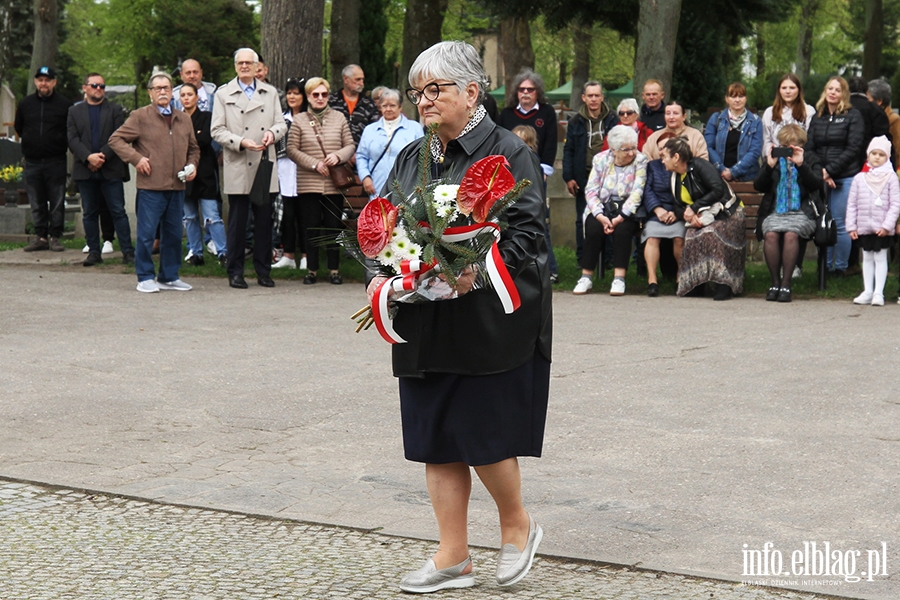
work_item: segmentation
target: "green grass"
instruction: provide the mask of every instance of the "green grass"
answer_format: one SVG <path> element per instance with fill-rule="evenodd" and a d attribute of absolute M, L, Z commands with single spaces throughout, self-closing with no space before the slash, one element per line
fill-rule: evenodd
<path fill-rule="evenodd" d="M 817 264 L 814 260 L 804 262 L 802 279 L 793 281 L 792 290 L 794 298 L 817 298 L 854 299 L 863 289 L 861 276 L 854 276 L 837 279 L 828 279 L 825 291 L 819 293 L 818 286 Z M 553 286 L 555 290 L 570 292 L 574 287 L 581 273 L 576 261 L 574 248 L 558 247 L 553 249 L 559 266 L 559 282 Z M 748 261 L 745 268 L 744 297 L 763 297 L 771 284 L 768 268 L 764 262 L 752 262 Z M 626 275 L 626 288 L 628 294 L 646 294 L 647 279 L 637 275 L 635 262 L 632 260 Z M 892 262 L 885 289 L 888 298 L 897 290 L 897 266 Z M 613 269 L 607 269 L 603 280 L 594 282 L 594 291 L 607 292 L 613 278 Z M 674 295 L 676 290 L 674 282 L 659 278 L 660 296 Z"/>

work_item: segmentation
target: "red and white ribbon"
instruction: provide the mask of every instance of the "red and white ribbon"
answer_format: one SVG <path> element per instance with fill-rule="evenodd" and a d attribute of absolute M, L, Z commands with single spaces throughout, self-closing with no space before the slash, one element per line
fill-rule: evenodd
<path fill-rule="evenodd" d="M 485 258 L 488 277 L 502 304 L 505 314 L 510 314 L 520 307 L 521 301 L 517 288 L 502 259 L 497 241 L 500 236 L 500 227 L 493 223 L 485 223 L 449 228 L 445 231 L 442 239 L 452 243 L 464 242 L 488 231 L 494 236 L 495 240 Z M 388 305 L 390 293 L 415 291 L 422 280 L 433 275 L 437 268 L 434 264 L 427 264 L 419 259 L 401 261 L 401 274 L 390 278 L 381 284 L 374 294 L 372 306 L 372 313 L 377 329 L 385 341 L 392 344 L 407 342 L 393 328 Z"/>

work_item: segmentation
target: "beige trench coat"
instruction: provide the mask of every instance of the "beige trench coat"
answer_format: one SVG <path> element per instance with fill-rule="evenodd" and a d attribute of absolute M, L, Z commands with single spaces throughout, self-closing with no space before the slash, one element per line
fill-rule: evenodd
<path fill-rule="evenodd" d="M 222 146 L 224 158 L 224 190 L 226 194 L 249 194 L 262 153 L 242 149 L 241 142 L 245 137 L 259 144 L 266 131 L 271 131 L 276 142 L 286 134 L 287 126 L 283 116 L 277 91 L 273 86 L 257 80 L 255 93 L 250 99 L 241 89 L 236 78 L 216 90 L 212 113 L 211 132 L 212 138 Z M 269 191 L 276 194 L 279 190 L 275 149 L 273 144 L 266 150 L 273 165 Z"/>

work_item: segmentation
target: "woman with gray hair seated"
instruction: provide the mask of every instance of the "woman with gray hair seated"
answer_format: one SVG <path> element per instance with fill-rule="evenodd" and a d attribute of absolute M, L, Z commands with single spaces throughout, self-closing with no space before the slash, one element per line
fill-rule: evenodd
<path fill-rule="evenodd" d="M 388 180 L 388 176 L 399 151 L 411 142 L 424 136 L 424 132 L 420 124 L 407 118 L 401 111 L 402 100 L 399 90 L 386 88 L 382 91 L 379 107 L 383 117 L 365 127 L 356 150 L 357 171 L 365 191 L 371 199 L 381 194 Z"/>
<path fill-rule="evenodd" d="M 635 130 L 638 136 L 637 146 L 639 151 L 643 150 L 644 142 L 653 134 L 653 130 L 646 126 L 643 122 L 639 120 L 640 114 L 640 110 L 637 101 L 632 98 L 626 98 L 621 101 L 617 109 L 617 115 L 619 120 L 619 124 L 630 127 Z M 607 150 L 609 147 L 609 140 L 605 139 L 601 150 Z"/>
<path fill-rule="evenodd" d="M 541 456 L 548 398 L 552 328 L 552 294 L 544 234 L 541 170 L 533 152 L 517 136 L 493 123 L 482 105 L 486 76 L 477 50 L 466 42 L 450 41 L 436 44 L 419 55 L 410 69 L 407 97 L 416 106 L 426 128 L 435 126 L 435 135 L 411 143 L 399 153 L 387 181 L 396 182 L 403 197 L 410 195 L 425 177 L 430 183 L 459 184 L 468 167 L 487 156 L 504 155 L 515 180 L 532 182 L 506 211 L 507 228 L 501 232 L 497 248 L 512 277 L 522 304 L 507 315 L 494 290 L 485 287 L 479 269 L 470 266 L 459 275 L 454 299 L 399 305 L 392 323 L 396 332 L 408 342 L 392 345 L 394 375 L 398 377 L 404 450 L 407 460 L 424 463 L 427 487 L 437 522 L 441 542 L 436 553 L 419 569 L 404 575 L 399 585 L 405 592 L 424 593 L 475 585 L 468 545 L 468 510 L 473 468 L 495 502 L 498 511 L 501 539 L 496 575 L 499 585 L 514 585 L 528 573 L 543 533 L 524 506 L 518 456 Z M 424 174 L 420 168 L 420 153 L 429 153 L 432 167 Z M 370 300 L 385 278 L 376 275 L 368 286 Z M 474 224 L 471 216 L 453 220 L 454 227 Z"/>
<path fill-rule="evenodd" d="M 599 256 L 607 235 L 613 236 L 614 279 L 610 291 L 611 296 L 622 296 L 625 292 L 625 276 L 632 251 L 632 242 L 644 214 L 641 204 L 646 177 L 647 158 L 637 149 L 638 133 L 627 125 L 618 125 L 612 129 L 607 137 L 611 149 L 595 155 L 585 191 L 586 205 L 584 216 L 584 248 L 581 261 L 582 275 L 572 292 L 577 295 L 586 294 L 592 287 L 592 276 L 599 262 Z"/>

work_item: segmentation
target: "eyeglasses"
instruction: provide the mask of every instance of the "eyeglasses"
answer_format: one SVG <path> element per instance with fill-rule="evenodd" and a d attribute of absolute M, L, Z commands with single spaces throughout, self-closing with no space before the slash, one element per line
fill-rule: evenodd
<path fill-rule="evenodd" d="M 535 87 L 522 86 L 518 88 L 518 91 L 522 93 L 532 93 L 536 91 Z"/>
<path fill-rule="evenodd" d="M 158 93 L 167 92 L 172 90 L 172 86 L 157 86 L 155 87 L 151 87 L 150 86 L 149 91 Z"/>
<path fill-rule="evenodd" d="M 96 83 L 89 83 L 91 84 L 87 84 L 90 88 L 103 90 L 106 88 L 106 84 Z"/>
<path fill-rule="evenodd" d="M 310 93 L 310 97 L 313 98 L 326 98 L 330 95 L 329 94 L 328 92 L 317 93 L 313 92 L 314 93 Z"/>
<path fill-rule="evenodd" d="M 615 151 L 618 152 L 624 153 L 626 154 L 635 153 L 637 152 L 637 148 L 633 147 L 629 148 L 621 148 Z"/>
<path fill-rule="evenodd" d="M 623 117 L 627 117 L 636 114 L 636 112 L 632 110 L 628 110 L 626 111 L 620 111 L 618 112 L 618 116 Z"/>
<path fill-rule="evenodd" d="M 455 83 L 438 83 L 434 82 L 427 85 L 421 90 L 414 88 L 408 88 L 406 91 L 406 95 L 410 102 L 415 105 L 418 105 L 423 97 L 432 102 L 436 101 L 440 94 L 440 88 L 446 86 L 455 86 Z"/>
<path fill-rule="evenodd" d="M 254 61 L 236 61 L 235 64 L 237 66 L 251 66 L 257 63 Z"/>

